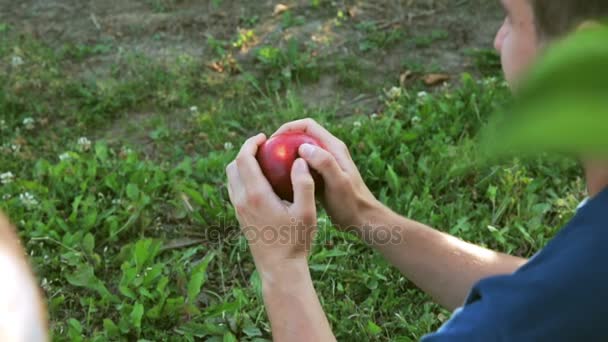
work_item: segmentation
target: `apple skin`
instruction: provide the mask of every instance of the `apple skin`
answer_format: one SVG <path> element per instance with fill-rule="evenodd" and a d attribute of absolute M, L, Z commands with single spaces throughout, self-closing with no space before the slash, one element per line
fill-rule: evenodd
<path fill-rule="evenodd" d="M 262 144 L 259 148 L 256 157 L 263 173 L 271 185 L 274 191 L 281 199 L 293 202 L 293 188 L 291 178 L 291 170 L 294 162 L 299 156 L 298 149 L 304 143 L 324 148 L 322 144 L 314 138 L 304 133 L 298 132 L 289 132 L 272 137 Z M 315 192 L 319 192 L 323 187 L 323 179 L 317 172 L 311 169 L 310 171 L 315 183 Z"/>

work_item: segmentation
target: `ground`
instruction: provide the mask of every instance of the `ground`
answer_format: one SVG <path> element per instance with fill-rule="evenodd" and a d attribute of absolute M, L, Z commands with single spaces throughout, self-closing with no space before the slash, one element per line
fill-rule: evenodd
<path fill-rule="evenodd" d="M 320 2 L 316 7 L 313 1 L 292 1 L 283 3 L 291 10 L 280 15 L 275 14 L 276 1 L 202 1 L 174 0 L 80 1 L 76 0 L 24 1 L 17 5 L 11 1 L 1 0 L 0 19 L 52 46 L 69 45 L 85 56 L 70 66 L 72 77 L 94 77 L 99 73 L 106 73 L 111 65 L 126 55 L 134 54 L 157 61 L 170 62 L 185 54 L 210 66 L 227 54 L 236 59 L 245 71 L 260 73 L 254 66 L 260 46 L 285 46 L 289 39 L 295 38 L 307 52 L 315 55 L 315 66 L 323 71 L 294 91 L 309 106 L 338 106 L 338 116 L 357 113 L 370 114 L 379 108 L 378 89 L 398 84 L 401 76 L 410 70 L 415 75 L 429 73 L 445 73 L 457 78 L 462 71 L 479 72 L 472 49 L 491 49 L 493 36 L 502 19 L 498 4 L 482 0 L 456 1 L 437 0 L 421 1 L 390 0 L 370 3 L 364 1 Z M 150 118 L 150 113 L 135 112 L 118 119 L 108 133 L 111 137 L 130 138 L 121 128 Z M 242 48 L 229 47 L 240 39 Z M 250 30 L 255 36 L 246 36 Z"/>
<path fill-rule="evenodd" d="M 490 115 L 510 98 L 490 44 L 502 16 L 497 3 L 479 0 L 290 1 L 282 4 L 266 1 L 125 0 L 121 1 L 27 0 L 19 2 L 0 0 L 0 207 L 17 226 L 49 302 L 53 340 L 267 341 L 272 337 L 260 296 L 260 282 L 226 192 L 224 170 L 245 138 L 260 132 L 270 133 L 287 120 L 313 116 L 347 144 L 369 188 L 384 203 L 400 213 L 470 241 L 516 255 L 530 256 L 543 245 L 572 213 L 584 189 L 576 163 L 558 158 L 506 161 L 497 165 L 471 163 L 479 153 L 475 138 Z M 310 262 L 314 283 L 338 340 L 414 341 L 439 327 L 450 315 L 355 237 L 334 229 L 323 210 L 319 218 L 320 229 Z"/>

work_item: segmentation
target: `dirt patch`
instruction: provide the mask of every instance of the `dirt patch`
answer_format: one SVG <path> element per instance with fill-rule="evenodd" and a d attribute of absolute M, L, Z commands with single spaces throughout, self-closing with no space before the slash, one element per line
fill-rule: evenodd
<path fill-rule="evenodd" d="M 399 76 L 409 69 L 419 73 L 440 72 L 455 76 L 464 71 L 475 72 L 475 65 L 465 51 L 474 48 L 491 48 L 492 38 L 502 19 L 498 1 L 474 0 L 433 0 L 321 1 L 319 6 L 313 6 L 310 0 L 283 1 L 289 9 L 289 15 L 273 15 L 277 1 L 147 0 L 22 0 L 17 4 L 12 0 L 0 0 L 0 21 L 30 33 L 52 46 L 60 47 L 65 44 L 103 45 L 109 47 L 107 53 L 77 61 L 70 69 L 74 77 L 93 77 L 107 72 L 109 66 L 127 53 L 138 53 L 156 60 L 170 60 L 184 54 L 210 63 L 219 57 L 210 40 L 234 42 L 241 31 L 252 30 L 257 38 L 245 47 L 231 51 L 237 61 L 249 71 L 255 72 L 256 55 L 259 48 L 265 46 L 284 47 L 292 39 L 299 41 L 309 52 L 319 56 L 320 74 L 312 81 L 302 82 L 296 93 L 311 106 L 331 106 L 337 108 L 337 115 L 370 114 L 378 108 L 378 89 L 399 84 Z M 111 127 L 125 127 L 145 119 L 146 115 L 121 116 Z"/>

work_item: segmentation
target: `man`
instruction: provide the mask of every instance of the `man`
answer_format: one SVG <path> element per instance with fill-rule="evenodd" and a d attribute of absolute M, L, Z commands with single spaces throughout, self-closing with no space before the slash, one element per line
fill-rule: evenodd
<path fill-rule="evenodd" d="M 608 271 L 603 265 L 608 256 L 604 251 L 608 241 L 608 217 L 604 213 L 608 200 L 608 163 L 595 160 L 583 160 L 590 198 L 573 219 L 551 242 L 530 261 L 492 251 L 463 241 L 398 215 L 377 201 L 365 185 L 344 144 L 312 120 L 306 119 L 286 124 L 276 132 L 303 131 L 317 138 L 326 146 L 326 151 L 306 144 L 300 148 L 300 158 L 295 162 L 292 173 L 295 195 L 293 204 L 286 204 L 273 194 L 255 159 L 257 149 L 267 138 L 261 134 L 250 139 L 244 145 L 235 161 L 227 167 L 230 198 L 235 207 L 240 224 L 250 233 L 271 227 L 276 230 L 302 228 L 314 231 L 316 224 L 314 184 L 308 168 L 317 170 L 325 179 L 324 204 L 335 226 L 354 230 L 362 237 L 382 227 L 399 227 L 392 233 L 400 236 L 401 244 L 378 244 L 371 240 L 365 240 L 381 253 L 409 279 L 445 307 L 456 310 L 453 316 L 438 332 L 425 337 L 424 341 L 608 341 L 608 333 L 603 324 L 608 315 L 608 292 L 605 288 Z M 264 299 L 276 341 L 331 341 L 335 340 L 313 287 L 307 263 L 307 254 L 310 247 L 310 239 L 301 239 L 289 244 L 259 239 L 250 241 L 251 250 L 263 284 Z M 513 88 L 545 45 L 588 23 L 608 15 L 608 0 L 503 0 L 507 16 L 496 37 L 495 46 L 500 53 L 506 79 Z"/>

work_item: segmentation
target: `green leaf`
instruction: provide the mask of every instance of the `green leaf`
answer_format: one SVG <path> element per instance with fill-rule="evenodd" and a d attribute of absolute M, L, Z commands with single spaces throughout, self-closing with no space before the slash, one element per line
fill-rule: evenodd
<path fill-rule="evenodd" d="M 134 259 L 136 267 L 138 273 L 142 271 L 158 254 L 162 246 L 161 242 L 157 240 L 147 239 L 138 241 L 135 245 L 134 252 Z"/>
<path fill-rule="evenodd" d="M 142 318 L 144 314 L 144 307 L 141 303 L 137 302 L 134 306 L 132 311 L 130 315 L 131 323 L 139 332 L 141 329 L 141 324 Z"/>
<path fill-rule="evenodd" d="M 92 254 L 95 247 L 95 238 L 92 234 L 88 233 L 87 233 L 83 239 L 82 244 L 83 250 L 88 253 L 91 254 Z"/>
<path fill-rule="evenodd" d="M 83 340 L 82 335 L 82 326 L 80 322 L 72 318 L 68 320 L 68 334 L 70 337 L 71 341 L 81 341 Z"/>
<path fill-rule="evenodd" d="M 132 183 L 129 183 L 126 188 L 126 192 L 127 196 L 130 200 L 135 201 L 139 198 L 139 189 L 137 185 Z"/>
<path fill-rule="evenodd" d="M 103 299 L 113 300 L 113 297 L 104 284 L 95 276 L 93 268 L 87 264 L 81 264 L 74 273 L 66 275 L 66 279 L 71 285 L 86 288 L 94 291 L 98 293 Z"/>
<path fill-rule="evenodd" d="M 102 162 L 108 161 L 107 160 L 109 156 L 107 144 L 99 142 L 95 144 L 95 152 L 98 159 Z"/>
<path fill-rule="evenodd" d="M 262 333 L 258 327 L 252 326 L 253 327 L 248 327 L 243 329 L 243 332 L 249 337 L 255 337 L 262 336 Z"/>
<path fill-rule="evenodd" d="M 176 298 L 171 298 L 167 299 L 166 304 L 164 308 L 164 313 L 169 316 L 172 316 L 178 314 L 179 312 L 184 306 L 185 301 L 183 297 L 178 297 Z"/>
<path fill-rule="evenodd" d="M 104 319 L 103 322 L 104 329 L 106 334 L 106 337 L 114 339 L 120 336 L 120 331 L 117 325 L 110 319 Z"/>
<path fill-rule="evenodd" d="M 367 329 L 368 332 L 372 335 L 377 335 L 381 333 L 382 331 L 382 330 L 377 324 L 370 320 L 368 320 Z"/>
<path fill-rule="evenodd" d="M 399 192 L 400 188 L 400 183 L 399 178 L 391 165 L 387 165 L 387 173 L 390 187 L 391 187 L 393 191 L 398 192 Z"/>
<path fill-rule="evenodd" d="M 202 323 L 189 322 L 176 329 L 176 332 L 183 334 L 188 334 L 196 337 L 201 338 L 209 336 L 222 336 L 229 331 L 226 326 L 222 326 L 206 322 Z"/>
<path fill-rule="evenodd" d="M 194 267 L 190 280 L 187 287 L 188 301 L 190 303 L 194 303 L 201 290 L 202 285 L 203 285 L 207 278 L 206 271 L 209 264 L 214 257 L 214 253 L 209 253 L 198 265 Z"/>
<path fill-rule="evenodd" d="M 237 340 L 235 336 L 230 332 L 229 332 L 225 334 L 224 333 L 223 342 L 237 342 Z"/>

